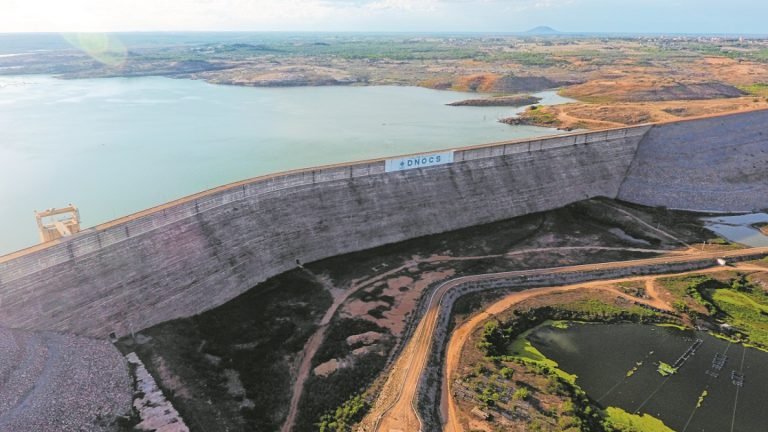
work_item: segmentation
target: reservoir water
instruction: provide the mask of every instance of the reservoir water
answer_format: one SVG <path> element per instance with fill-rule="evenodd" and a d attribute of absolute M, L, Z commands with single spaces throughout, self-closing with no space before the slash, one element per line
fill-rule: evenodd
<path fill-rule="evenodd" d="M 658 418 L 675 431 L 751 432 L 764 431 L 768 422 L 768 400 L 765 396 L 768 385 L 768 353 L 718 339 L 706 333 L 635 324 L 574 324 L 564 330 L 544 325 L 530 334 L 529 341 L 544 354 L 557 362 L 561 369 L 578 376 L 577 383 L 591 397 L 603 406 L 618 406 L 628 412 L 646 413 Z M 697 338 L 703 341 L 694 352 L 679 368 L 677 373 L 665 378 L 658 373 L 657 366 L 660 361 L 671 365 L 693 345 Z M 698 400 L 705 389 L 708 393 L 698 408 Z M 639 364 L 635 372 L 629 377 L 627 373 Z"/>
<path fill-rule="evenodd" d="M 253 88 L 211 85 L 204 82 L 159 77 L 62 80 L 47 76 L 0 77 L 0 255 L 38 243 L 33 211 L 73 203 L 80 208 L 84 228 L 196 192 L 233 181 L 289 169 L 559 133 L 547 128 L 498 124 L 497 119 L 510 116 L 523 108 L 493 107 L 449 107 L 444 104 L 479 95 L 408 87 L 343 87 Z M 568 100 L 546 91 L 542 103 L 560 103 Z"/>
<path fill-rule="evenodd" d="M 763 247 L 768 246 L 768 236 L 764 235 L 761 231 L 752 225 L 762 223 L 768 223 L 768 214 L 764 213 L 754 213 L 750 214 L 704 218 L 707 228 L 713 231 L 731 241 L 754 247 Z"/>

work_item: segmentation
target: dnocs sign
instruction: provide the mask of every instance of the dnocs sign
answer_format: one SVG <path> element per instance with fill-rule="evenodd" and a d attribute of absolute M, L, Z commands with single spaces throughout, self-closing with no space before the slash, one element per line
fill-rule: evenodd
<path fill-rule="evenodd" d="M 406 170 L 410 169 L 427 167 L 445 164 L 453 162 L 454 153 L 452 151 L 446 152 L 405 157 L 404 158 L 390 159 L 386 160 L 385 171 L 389 172 Z"/>

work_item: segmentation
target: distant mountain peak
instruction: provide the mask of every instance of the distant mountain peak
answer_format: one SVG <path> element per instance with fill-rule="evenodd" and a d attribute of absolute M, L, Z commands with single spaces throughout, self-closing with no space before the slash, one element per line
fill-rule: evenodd
<path fill-rule="evenodd" d="M 528 34 L 551 35 L 552 34 L 558 34 L 562 33 L 548 26 L 537 26 L 537 27 L 531 29 L 526 32 Z"/>

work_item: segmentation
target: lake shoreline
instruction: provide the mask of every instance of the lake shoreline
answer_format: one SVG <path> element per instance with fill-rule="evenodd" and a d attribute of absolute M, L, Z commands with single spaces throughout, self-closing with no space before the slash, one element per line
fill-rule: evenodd
<path fill-rule="evenodd" d="M 497 123 L 495 119 L 516 113 L 516 107 L 449 107 L 445 105 L 458 99 L 477 97 L 477 93 L 446 92 L 419 87 L 393 86 L 337 86 L 268 88 L 210 84 L 202 80 L 161 77 L 105 78 L 65 80 L 48 75 L 0 76 L 0 128 L 4 144 L 0 150 L 0 185 L 25 184 L 24 193 L 17 188 L 0 188 L 0 200 L 10 203 L 0 217 L 0 226 L 10 227 L 0 235 L 0 255 L 38 244 L 38 233 L 32 210 L 75 205 L 80 209 L 83 229 L 208 189 L 257 176 L 301 168 L 449 149 L 479 144 L 555 135 L 557 130 L 531 127 L 509 127 Z M 558 103 L 565 100 L 553 92 L 543 92 L 543 103 Z M 64 190 L 49 187 L 67 175 L 68 185 Z M 39 125 L 46 125 L 47 133 L 41 134 Z"/>

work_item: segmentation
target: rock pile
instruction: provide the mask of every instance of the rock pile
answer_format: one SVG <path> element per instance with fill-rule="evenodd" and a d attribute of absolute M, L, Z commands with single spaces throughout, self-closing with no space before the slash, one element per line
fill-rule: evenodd
<path fill-rule="evenodd" d="M 172 405 L 165 397 L 153 378 L 146 369 L 144 365 L 135 353 L 130 353 L 125 357 L 135 369 L 135 389 L 138 396 L 134 401 L 133 405 L 142 421 L 135 427 L 137 430 L 163 432 L 189 432 L 188 428 L 179 414 Z"/>
<path fill-rule="evenodd" d="M 126 362 L 117 350 L 107 341 L 48 332 L 39 333 L 0 328 L 0 431 L 12 431 L 16 432 L 109 431 L 115 430 L 117 418 L 129 412 L 131 397 L 130 379 Z"/>

